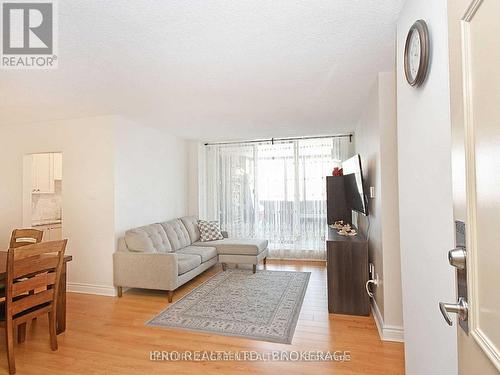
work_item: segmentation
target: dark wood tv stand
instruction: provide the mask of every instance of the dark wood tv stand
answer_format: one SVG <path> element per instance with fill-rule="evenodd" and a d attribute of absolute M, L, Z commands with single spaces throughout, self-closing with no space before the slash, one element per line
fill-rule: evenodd
<path fill-rule="evenodd" d="M 366 238 L 359 233 L 355 236 L 342 236 L 338 234 L 337 230 L 328 227 L 326 242 L 327 256 L 327 277 L 328 299 L 328 307 L 329 313 L 356 315 L 368 316 L 370 312 L 370 303 L 368 294 L 366 292 L 365 285 L 369 278 L 368 251 L 368 243 Z"/>

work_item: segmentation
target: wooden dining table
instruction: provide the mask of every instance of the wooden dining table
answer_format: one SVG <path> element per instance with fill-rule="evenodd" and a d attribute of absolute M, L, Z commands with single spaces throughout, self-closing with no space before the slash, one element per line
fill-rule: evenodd
<path fill-rule="evenodd" d="M 67 268 L 67 262 L 72 260 L 72 255 L 65 255 L 60 279 L 59 290 L 57 298 L 56 315 L 56 330 L 57 334 L 64 332 L 66 328 L 66 300 Z M 6 279 L 7 273 L 7 251 L 0 251 L 0 282 Z"/>

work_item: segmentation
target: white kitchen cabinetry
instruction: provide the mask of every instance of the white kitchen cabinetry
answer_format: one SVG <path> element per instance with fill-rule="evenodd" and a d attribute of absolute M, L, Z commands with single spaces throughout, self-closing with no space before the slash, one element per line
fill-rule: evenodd
<path fill-rule="evenodd" d="M 63 239 L 62 232 L 62 225 L 60 224 L 56 225 L 55 225 L 50 228 L 50 240 L 52 241 L 61 240 Z"/>
<path fill-rule="evenodd" d="M 54 159 L 53 154 L 33 154 L 33 193 L 54 193 Z"/>
<path fill-rule="evenodd" d="M 62 153 L 54 153 L 53 156 L 54 179 L 55 180 L 62 180 Z"/>
<path fill-rule="evenodd" d="M 37 226 L 34 228 L 44 232 L 43 237 L 43 242 L 51 241 L 62 240 L 62 226 L 59 222 L 59 224 L 52 224 Z"/>
<path fill-rule="evenodd" d="M 32 180 L 33 186 L 32 193 L 54 193 L 54 180 L 62 180 L 62 153 L 46 153 L 44 154 L 33 154 L 33 175 Z"/>

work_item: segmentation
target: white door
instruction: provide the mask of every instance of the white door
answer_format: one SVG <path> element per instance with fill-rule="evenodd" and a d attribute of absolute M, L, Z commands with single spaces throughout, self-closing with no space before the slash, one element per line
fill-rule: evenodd
<path fill-rule="evenodd" d="M 447 251 L 454 247 L 453 226 L 453 208 L 451 172 L 451 137 L 449 83 L 448 33 L 446 0 L 433 1 L 407 0 L 398 19 L 397 109 L 398 127 L 398 156 L 401 262 L 406 375 L 457 375 L 457 333 L 454 327 L 447 326 L 440 314 L 438 305 L 440 301 L 451 302 L 455 299 L 455 274 L 447 260 Z M 427 78 L 421 87 L 416 88 L 409 85 L 405 77 L 403 59 L 406 36 L 411 26 L 418 19 L 424 19 L 429 27 L 432 54 Z"/>
<path fill-rule="evenodd" d="M 467 273 L 468 333 L 458 327 L 458 342 L 459 374 L 491 375 L 500 372 L 500 158 L 500 55 L 500 0 L 454 0 L 448 2 L 450 53 L 450 68 L 451 106 L 454 144 L 452 156 L 453 161 L 454 219 L 466 222 L 466 267 Z"/>

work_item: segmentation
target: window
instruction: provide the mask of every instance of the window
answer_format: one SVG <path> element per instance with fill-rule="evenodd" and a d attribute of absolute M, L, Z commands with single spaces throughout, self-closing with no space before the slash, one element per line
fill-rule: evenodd
<path fill-rule="evenodd" d="M 209 217 L 219 221 L 224 229 L 233 237 L 265 238 L 270 241 L 270 257 L 281 258 L 325 259 L 324 238 L 327 225 L 326 220 L 326 176 L 331 174 L 333 168 L 349 157 L 350 137 L 331 137 L 277 142 L 273 143 L 247 143 L 227 145 L 206 145 L 207 171 L 207 200 Z"/>

